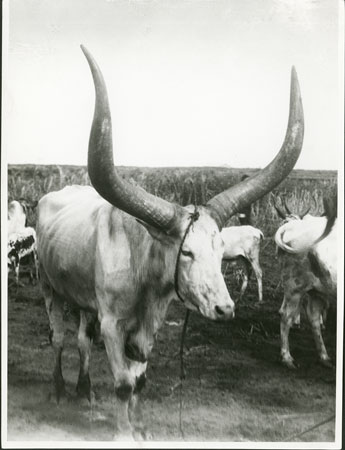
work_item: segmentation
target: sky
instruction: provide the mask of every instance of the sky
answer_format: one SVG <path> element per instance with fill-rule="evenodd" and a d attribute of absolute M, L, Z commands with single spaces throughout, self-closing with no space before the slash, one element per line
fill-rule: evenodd
<path fill-rule="evenodd" d="M 290 77 L 291 65 L 296 67 L 301 89 L 305 118 L 305 137 L 301 155 L 295 167 L 302 169 L 338 169 L 341 160 L 342 146 L 342 88 L 343 80 L 338 68 L 342 66 L 338 23 L 342 1 L 332 0 L 11 0 L 4 3 L 7 14 L 4 47 L 5 51 L 3 89 L 3 145 L 8 163 L 57 164 L 86 165 L 88 141 L 94 106 L 94 91 L 91 74 L 79 44 L 84 44 L 96 59 L 106 80 L 112 113 L 115 163 L 121 165 L 146 166 L 206 166 L 263 167 L 274 157 L 282 145 L 288 120 Z"/>

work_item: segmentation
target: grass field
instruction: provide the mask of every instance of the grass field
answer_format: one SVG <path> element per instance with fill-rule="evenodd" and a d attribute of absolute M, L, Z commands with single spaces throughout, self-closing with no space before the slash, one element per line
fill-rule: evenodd
<path fill-rule="evenodd" d="M 328 369 L 318 364 L 316 352 L 306 316 L 302 313 L 301 329 L 292 329 L 290 337 L 291 351 L 299 365 L 298 370 L 290 371 L 281 365 L 279 358 L 279 309 L 282 299 L 282 292 L 279 286 L 279 272 L 272 235 L 279 222 L 269 195 L 252 206 L 254 222 L 265 234 L 261 255 L 265 303 L 259 307 L 255 306 L 257 295 L 256 281 L 252 279 L 245 297 L 236 312 L 236 319 L 230 323 L 213 323 L 195 313 L 191 314 L 185 344 L 186 379 L 183 384 L 182 426 L 185 440 L 208 441 L 282 441 L 334 415 L 336 394 L 335 369 Z M 66 345 L 63 357 L 63 371 L 71 397 L 69 402 L 58 406 L 48 401 L 53 363 L 53 353 L 48 343 L 48 322 L 42 296 L 38 286 L 30 286 L 24 277 L 25 287 L 10 287 L 8 302 L 8 437 L 12 440 L 87 440 L 111 440 L 113 431 L 111 398 L 113 385 L 108 362 L 102 345 L 94 346 L 91 365 L 91 377 L 96 395 L 96 402 L 91 415 L 89 406 L 77 402 L 74 394 L 78 373 L 78 353 L 76 343 L 76 324 L 69 315 L 67 319 Z M 176 387 L 179 383 L 180 365 L 177 354 L 185 311 L 179 302 L 173 302 L 149 361 L 147 386 L 143 394 L 146 421 L 154 440 L 183 440 L 179 428 L 180 389 Z M 244 171 L 213 168 L 139 169 L 122 168 L 126 177 L 159 195 L 182 204 L 193 202 L 193 189 L 198 203 L 204 203 L 216 193 L 239 180 Z M 10 166 L 9 171 L 9 199 L 24 197 L 30 200 L 39 199 L 44 193 L 72 183 L 88 184 L 85 168 L 49 166 Z M 336 187 L 336 173 L 294 172 L 274 193 L 279 197 L 286 197 L 292 209 L 301 209 L 312 201 L 312 214 L 322 213 L 322 196 Z M 298 441 L 334 441 L 334 419 L 294 440 Z M 325 343 L 331 357 L 336 365 L 336 310 L 331 307 L 324 334 Z M 232 297 L 236 298 L 240 290 L 233 272 L 229 271 L 225 279 Z M 35 225 L 35 216 L 31 215 L 31 224 Z"/>

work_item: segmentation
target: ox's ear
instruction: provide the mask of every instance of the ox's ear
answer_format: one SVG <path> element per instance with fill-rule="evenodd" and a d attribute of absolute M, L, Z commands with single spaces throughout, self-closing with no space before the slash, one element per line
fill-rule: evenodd
<path fill-rule="evenodd" d="M 165 230 L 161 229 L 158 228 L 143 221 L 139 219 L 136 219 L 137 222 L 146 228 L 146 229 L 153 238 L 162 242 L 162 241 L 166 242 L 168 237 L 168 235 Z"/>

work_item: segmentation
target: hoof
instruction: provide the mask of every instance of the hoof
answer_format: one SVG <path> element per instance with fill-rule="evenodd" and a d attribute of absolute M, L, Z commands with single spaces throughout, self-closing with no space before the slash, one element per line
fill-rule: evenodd
<path fill-rule="evenodd" d="M 324 367 L 331 369 L 335 368 L 334 367 L 334 366 L 331 361 L 330 359 L 320 359 L 320 364 Z"/>
<path fill-rule="evenodd" d="M 287 368 L 290 370 L 296 370 L 298 368 L 297 363 L 296 365 L 292 359 L 290 361 L 290 359 L 288 360 L 282 360 L 282 364 Z"/>
<path fill-rule="evenodd" d="M 92 390 L 88 396 L 83 395 L 79 395 L 77 392 L 77 396 L 75 398 L 75 402 L 79 405 L 86 408 L 89 408 L 95 405 L 96 399 L 95 394 Z"/>
<path fill-rule="evenodd" d="M 267 303 L 267 302 L 263 300 L 259 300 L 255 302 L 255 305 L 259 307 Z"/>
<path fill-rule="evenodd" d="M 69 399 L 64 390 L 63 394 L 61 391 L 59 395 L 58 396 L 55 390 L 50 392 L 49 392 L 47 396 L 47 402 L 50 403 L 51 403 L 57 406 L 61 406 L 66 405 L 69 401 Z"/>
<path fill-rule="evenodd" d="M 79 376 L 78 382 L 76 388 L 77 395 L 80 399 L 82 398 L 86 398 L 90 403 L 92 400 L 92 395 L 91 384 L 89 374 L 87 374 L 83 376 Z"/>
<path fill-rule="evenodd" d="M 131 432 L 126 433 L 122 432 L 116 432 L 113 436 L 113 441 L 128 442 L 135 442 L 135 440 Z"/>
<path fill-rule="evenodd" d="M 151 433 L 144 429 L 136 429 L 133 434 L 134 436 L 135 441 L 139 442 L 152 440 L 152 438 L 153 438 Z"/>

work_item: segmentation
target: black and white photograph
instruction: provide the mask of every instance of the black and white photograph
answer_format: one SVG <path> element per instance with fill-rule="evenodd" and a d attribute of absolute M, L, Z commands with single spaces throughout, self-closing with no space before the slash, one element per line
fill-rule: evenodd
<path fill-rule="evenodd" d="M 344 253 L 344 3 L 337 0 L 4 0 L 2 25 L 1 278 L 1 448 L 157 448 L 342 449 L 343 391 Z"/>

